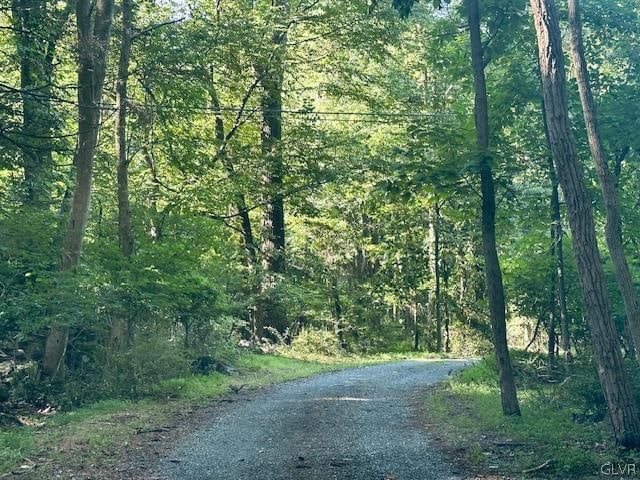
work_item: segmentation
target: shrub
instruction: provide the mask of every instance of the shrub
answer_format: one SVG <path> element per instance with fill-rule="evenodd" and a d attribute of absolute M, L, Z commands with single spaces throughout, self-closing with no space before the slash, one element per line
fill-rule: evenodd
<path fill-rule="evenodd" d="M 343 354 L 338 338 L 335 332 L 324 329 L 317 329 L 308 327 L 302 329 L 298 335 L 293 339 L 290 347 L 290 351 L 295 354 L 302 355 L 316 355 L 337 356 Z"/>
<path fill-rule="evenodd" d="M 130 349 L 111 356 L 105 369 L 102 383 L 105 397 L 109 396 L 133 398 L 138 398 L 149 393 L 153 386 L 164 380 L 189 375 L 190 371 L 190 363 L 184 350 L 172 342 L 155 337 L 151 337 L 142 341 L 137 341 L 135 345 Z"/>

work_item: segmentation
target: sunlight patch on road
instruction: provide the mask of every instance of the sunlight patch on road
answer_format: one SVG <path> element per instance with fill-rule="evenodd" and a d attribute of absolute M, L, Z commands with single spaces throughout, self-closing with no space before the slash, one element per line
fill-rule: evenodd
<path fill-rule="evenodd" d="M 312 400 L 321 401 L 346 401 L 365 402 L 369 402 L 373 400 L 368 398 L 350 397 L 322 397 L 320 398 L 314 399 Z"/>

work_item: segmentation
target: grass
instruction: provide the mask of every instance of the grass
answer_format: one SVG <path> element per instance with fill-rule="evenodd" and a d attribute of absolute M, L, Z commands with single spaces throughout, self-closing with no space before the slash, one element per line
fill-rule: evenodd
<path fill-rule="evenodd" d="M 625 452 L 615 447 L 611 432 L 606 422 L 577 422 L 574 418 L 581 405 L 579 399 L 571 397 L 572 392 L 562 394 L 563 386 L 546 384 L 525 379 L 519 374 L 519 395 L 522 417 L 506 417 L 502 414 L 499 391 L 492 362 L 483 361 L 461 373 L 435 391 L 427 400 L 428 421 L 442 438 L 456 439 L 456 445 L 451 442 L 447 445 L 451 451 L 455 450 L 463 462 L 484 470 L 488 473 L 499 473 L 509 475 L 513 478 L 598 478 L 602 464 L 611 463 L 637 463 L 637 454 Z M 535 472 L 523 473 L 533 468 Z"/>
<path fill-rule="evenodd" d="M 154 387 L 151 396 L 136 402 L 125 400 L 106 400 L 72 411 L 54 415 L 44 420 L 44 425 L 37 427 L 20 427 L 0 431 L 0 477 L 23 466 L 26 473 L 35 464 L 40 465 L 37 479 L 43 475 L 42 465 L 64 465 L 70 467 L 102 462 L 112 456 L 115 446 L 124 445 L 139 432 L 167 422 L 171 419 L 228 392 L 231 385 L 243 385 L 248 389 L 336 370 L 393 361 L 408 358 L 425 358 L 425 354 L 383 354 L 367 357 L 329 357 L 318 355 L 306 355 L 302 358 L 291 358 L 279 355 L 267 355 L 245 354 L 235 362 L 239 374 L 231 376 L 216 373 L 204 376 L 192 376 L 164 381 Z"/>

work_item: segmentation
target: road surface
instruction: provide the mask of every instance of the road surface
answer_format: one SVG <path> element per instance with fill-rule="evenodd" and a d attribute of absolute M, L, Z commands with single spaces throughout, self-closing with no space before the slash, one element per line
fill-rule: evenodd
<path fill-rule="evenodd" d="M 176 480 L 434 480 L 458 479 L 455 471 L 435 449 L 420 421 L 420 411 L 426 387 L 445 378 L 453 371 L 463 367 L 466 361 L 427 361 L 414 360 L 324 374 L 267 388 L 245 401 L 234 402 L 224 414 L 201 425 L 190 434 L 180 439 L 173 450 L 157 467 L 157 472 Z"/>

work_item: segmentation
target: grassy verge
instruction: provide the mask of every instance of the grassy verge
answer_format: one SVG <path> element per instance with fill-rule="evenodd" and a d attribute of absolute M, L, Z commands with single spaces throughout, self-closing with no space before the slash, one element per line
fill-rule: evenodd
<path fill-rule="evenodd" d="M 484 473 L 505 475 L 511 478 L 599 478 L 607 465 L 622 465 L 638 463 L 638 453 L 626 452 L 616 447 L 606 420 L 587 420 L 579 413 L 584 410 L 584 404 L 571 386 L 575 376 L 553 383 L 533 379 L 520 364 L 517 373 L 522 417 L 505 417 L 501 411 L 500 397 L 493 360 L 484 360 L 475 366 L 462 372 L 446 383 L 439 386 L 427 400 L 427 420 L 451 455 L 458 461 Z"/>
<path fill-rule="evenodd" d="M 425 357 L 424 355 L 402 354 L 386 354 L 369 357 L 327 357 L 315 355 L 302 359 L 282 356 L 245 354 L 236 361 L 237 374 L 230 376 L 217 373 L 204 376 L 193 376 L 169 380 L 157 385 L 152 396 L 136 402 L 124 400 L 106 400 L 77 410 L 37 419 L 38 426 L 13 428 L 0 431 L 0 478 L 12 472 L 22 471 L 26 474 L 20 478 L 28 478 L 29 472 L 36 466 L 40 476 L 50 466 L 63 464 L 68 468 L 103 462 L 114 454 L 114 447 L 125 445 L 137 434 L 164 424 L 177 416 L 188 414 L 195 408 L 230 392 L 230 387 L 243 385 L 245 389 L 258 388 L 269 384 L 306 377 L 325 372 L 409 358 Z"/>

